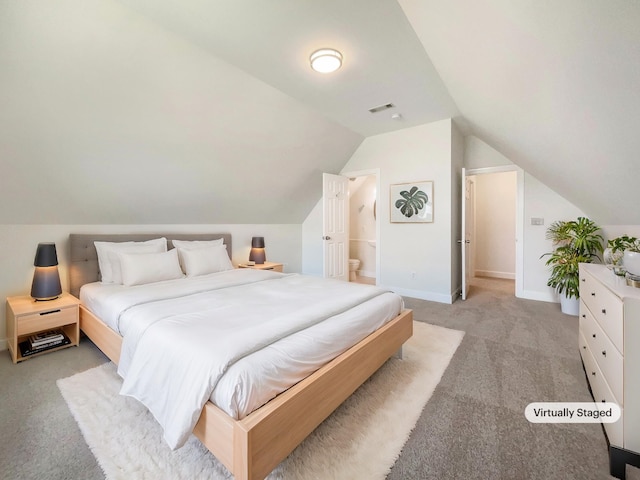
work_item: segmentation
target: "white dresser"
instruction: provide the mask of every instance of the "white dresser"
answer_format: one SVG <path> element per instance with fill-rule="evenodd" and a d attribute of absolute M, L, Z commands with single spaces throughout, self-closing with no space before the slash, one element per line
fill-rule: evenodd
<path fill-rule="evenodd" d="M 610 444 L 610 454 L 611 474 L 624 479 L 624 465 L 628 463 L 638 466 L 640 457 L 636 452 L 640 452 L 640 288 L 627 286 L 624 278 L 616 276 L 603 265 L 580 264 L 580 287 L 579 348 L 589 383 L 596 402 L 615 402 L 621 407 L 622 415 L 617 423 L 603 424 Z"/>

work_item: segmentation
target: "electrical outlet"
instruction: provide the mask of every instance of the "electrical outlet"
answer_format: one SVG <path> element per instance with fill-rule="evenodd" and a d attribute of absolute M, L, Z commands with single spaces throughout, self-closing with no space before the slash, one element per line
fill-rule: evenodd
<path fill-rule="evenodd" d="M 544 220 L 545 219 L 541 218 L 532 217 L 530 220 L 531 225 L 540 226 L 544 225 Z"/>

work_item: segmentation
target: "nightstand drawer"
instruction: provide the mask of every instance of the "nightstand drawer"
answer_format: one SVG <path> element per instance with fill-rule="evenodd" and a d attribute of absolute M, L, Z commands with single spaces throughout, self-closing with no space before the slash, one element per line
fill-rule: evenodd
<path fill-rule="evenodd" d="M 54 309 L 48 310 L 41 312 L 18 316 L 16 319 L 17 326 L 16 331 L 17 336 L 28 334 L 61 326 L 76 323 L 78 318 L 78 308 L 75 306 L 70 308 Z"/>
<path fill-rule="evenodd" d="M 283 266 L 281 265 L 277 265 L 272 267 L 266 268 L 264 269 L 266 270 L 270 270 L 278 272 L 283 272 Z"/>

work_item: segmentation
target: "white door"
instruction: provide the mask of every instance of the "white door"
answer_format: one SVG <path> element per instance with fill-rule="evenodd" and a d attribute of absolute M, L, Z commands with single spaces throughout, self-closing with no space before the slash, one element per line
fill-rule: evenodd
<path fill-rule="evenodd" d="M 472 209 L 473 203 L 473 183 L 466 175 L 466 169 L 462 167 L 462 196 L 461 203 L 462 207 L 461 222 L 461 240 L 459 241 L 461 246 L 462 287 L 461 296 L 462 300 L 466 300 L 469 292 L 471 273 L 471 251 L 470 247 L 472 232 L 473 213 Z"/>
<path fill-rule="evenodd" d="M 323 173 L 323 253 L 324 257 L 323 276 L 327 278 L 333 278 L 348 281 L 348 232 L 349 219 L 348 178 L 342 176 Z"/>

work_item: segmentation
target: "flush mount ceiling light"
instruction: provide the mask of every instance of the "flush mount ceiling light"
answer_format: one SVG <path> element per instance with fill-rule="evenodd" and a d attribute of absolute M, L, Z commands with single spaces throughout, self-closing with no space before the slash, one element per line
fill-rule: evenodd
<path fill-rule="evenodd" d="M 310 64 L 312 69 L 320 73 L 330 73 L 339 69 L 342 64 L 342 54 L 336 50 L 325 48 L 313 52 L 310 57 Z"/>

